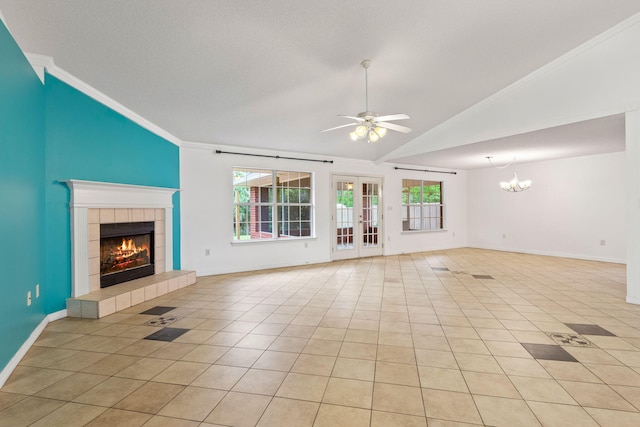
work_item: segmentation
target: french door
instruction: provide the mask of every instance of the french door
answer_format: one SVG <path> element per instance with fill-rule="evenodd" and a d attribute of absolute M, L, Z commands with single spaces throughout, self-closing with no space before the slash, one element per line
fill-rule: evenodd
<path fill-rule="evenodd" d="M 373 177 L 345 176 L 333 175 L 333 187 L 332 241 L 332 256 L 334 260 L 382 255 L 383 251 L 382 228 L 383 223 L 382 208 L 381 179 Z"/>

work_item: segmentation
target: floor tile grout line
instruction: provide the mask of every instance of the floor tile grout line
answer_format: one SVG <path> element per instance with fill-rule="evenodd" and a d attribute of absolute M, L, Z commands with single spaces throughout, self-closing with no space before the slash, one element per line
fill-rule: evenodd
<path fill-rule="evenodd" d="M 457 302 L 464 301 L 459 299 L 460 295 L 451 293 L 452 289 L 456 288 L 452 288 L 449 284 L 445 284 L 444 289 L 447 289 L 447 291 L 450 296 L 452 301 L 455 301 Z M 402 280 L 403 285 L 402 286 L 405 291 L 404 295 L 405 299 L 405 307 L 408 307 L 407 299 L 408 293 L 408 289 L 406 281 Z M 465 314 L 464 310 L 465 304 L 457 306 L 461 309 L 464 316 L 468 321 L 470 317 L 466 312 Z M 478 329 L 478 326 L 471 322 L 471 326 L 477 333 Z M 568 311 L 576 314 L 583 315 L 583 313 L 579 313 L 578 310 L 566 310 Z M 537 297 L 535 301 L 526 300 L 531 302 L 531 304 L 535 306 L 539 299 Z M 469 290 L 469 285 L 465 283 L 461 283 L 465 289 Z M 546 310 L 546 312 L 553 314 L 557 313 L 557 311 L 553 310 Z M 410 330 L 412 341 L 414 337 L 414 332 Z M 342 345 L 344 345 L 345 341 L 346 333 L 342 340 Z M 445 337 L 446 339 L 450 346 L 450 337 Z M 378 341 L 380 338 L 380 330 L 378 330 L 378 335 L 377 333 Z M 416 351 L 415 342 L 414 340 L 414 347 L 413 345 L 414 352 L 414 356 L 415 354 L 415 349 Z M 408 323 L 410 324 L 415 323 L 409 319 Z M 361 286 L 359 287 L 360 291 L 362 292 L 363 287 Z M 337 299 L 337 294 L 334 293 L 334 301 L 336 297 Z M 519 313 L 524 314 L 525 312 L 518 310 Z M 325 315 L 323 319 L 325 319 L 329 317 L 328 315 Z M 239 299 L 241 300 L 237 300 L 237 302 L 241 302 L 243 300 Z M 471 293 L 475 296 L 478 296 L 474 293 Z M 525 293 L 520 295 L 529 295 Z M 300 353 L 298 353 L 298 358 L 300 357 Z M 402 269 L 398 270 L 395 271 L 402 271 Z M 395 285 L 391 284 L 392 288 Z M 629 316 L 628 319 L 629 319 L 633 318 Z M 321 325 L 323 324 L 319 324 L 316 328 Z M 539 329 L 540 329 L 537 325 L 535 326 Z M 380 344 L 379 340 L 377 344 Z M 624 363 L 621 364 L 626 366 Z M 426 285 L 424 288 L 426 289 Z M 247 294 L 245 295 L 249 295 L 251 294 Z M 349 329 L 348 327 L 345 329 Z M 531 319 L 527 319 L 530 320 L 531 322 Z M 631 322 L 630 319 L 629 322 Z M 382 306 L 381 309 L 382 311 Z M 518 308 L 517 306 L 516 309 Z M 378 323 L 379 324 L 380 320 Z M 245 336 L 247 335 L 246 333 Z M 335 366 L 335 361 L 334 364 Z"/>

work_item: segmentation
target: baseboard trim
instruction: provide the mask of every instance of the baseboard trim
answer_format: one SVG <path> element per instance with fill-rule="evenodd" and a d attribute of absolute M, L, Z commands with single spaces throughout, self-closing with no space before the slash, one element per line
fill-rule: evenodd
<path fill-rule="evenodd" d="M 626 302 L 632 304 L 640 305 L 640 298 L 627 296 L 626 298 Z"/>
<path fill-rule="evenodd" d="M 466 247 L 470 248 L 492 250 L 504 252 L 510 252 L 553 257 L 576 259 L 590 261 L 595 261 L 619 264 L 626 264 L 626 259 L 621 259 L 588 255 L 569 253 L 550 251 L 552 252 L 544 251 L 532 250 L 517 248 L 511 248 L 469 243 Z"/>
<path fill-rule="evenodd" d="M 231 274 L 236 273 L 251 272 L 281 268 L 295 267 L 327 263 L 333 262 L 330 258 L 322 258 L 320 259 L 310 259 L 303 262 L 305 263 L 283 263 L 260 265 L 256 265 L 249 270 L 245 268 L 233 268 L 225 269 L 227 268 L 217 269 L 198 269 L 194 266 L 189 266 L 189 270 L 196 271 L 197 277 L 201 277 L 224 274 Z M 186 266 L 182 265 L 183 269 L 187 269 Z"/>
<path fill-rule="evenodd" d="M 391 256 L 406 255 L 415 254 L 423 252 L 427 252 L 447 250 L 466 248 L 469 247 L 465 244 L 456 244 L 452 245 L 445 245 L 436 247 L 428 248 L 424 248 L 407 251 L 390 250 L 384 253 L 383 256 Z"/>
<path fill-rule="evenodd" d="M 49 322 L 51 322 L 67 317 L 67 310 L 65 309 L 49 314 L 47 317 Z"/>
<path fill-rule="evenodd" d="M 46 315 L 38 326 L 33 330 L 28 339 L 27 339 L 5 367 L 0 373 L 0 389 L 4 384 L 22 359 L 40 335 L 49 322 L 61 319 L 67 316 L 67 312 L 66 309 Z"/>

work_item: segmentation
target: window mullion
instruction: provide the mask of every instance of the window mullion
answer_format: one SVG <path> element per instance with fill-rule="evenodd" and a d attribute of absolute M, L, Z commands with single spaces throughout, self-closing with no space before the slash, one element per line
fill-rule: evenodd
<path fill-rule="evenodd" d="M 271 183 L 273 194 L 271 203 L 272 219 L 272 228 L 273 232 L 272 237 L 278 239 L 280 236 L 278 225 L 279 212 L 278 211 L 278 198 L 279 188 L 277 180 L 277 171 L 273 169 Z"/>
<path fill-rule="evenodd" d="M 444 183 L 442 181 L 439 186 L 439 190 L 440 214 L 440 229 L 444 229 L 445 227 L 444 203 L 443 194 L 443 187 Z"/>
<path fill-rule="evenodd" d="M 419 208 L 420 214 L 420 220 L 419 224 L 420 224 L 419 228 L 420 230 L 424 230 L 425 229 L 424 222 L 424 208 L 425 210 L 424 201 L 424 181 L 420 180 L 420 210 Z"/>

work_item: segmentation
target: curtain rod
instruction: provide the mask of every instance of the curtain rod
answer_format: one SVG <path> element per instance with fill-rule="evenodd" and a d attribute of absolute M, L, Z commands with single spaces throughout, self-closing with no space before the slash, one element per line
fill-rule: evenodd
<path fill-rule="evenodd" d="M 452 174 L 457 174 L 457 172 L 453 171 L 441 171 L 429 170 L 406 168 L 398 167 L 394 167 L 395 170 L 405 170 L 410 171 L 429 172 L 435 173 Z"/>
<path fill-rule="evenodd" d="M 227 154 L 240 155 L 257 157 L 261 157 L 279 159 L 296 160 L 313 162 L 328 163 L 333 164 L 333 160 L 325 160 L 311 159 L 301 158 L 289 157 L 274 155 L 266 155 L 246 153 L 232 152 L 225 151 L 219 150 L 214 151 L 218 154 Z"/>

